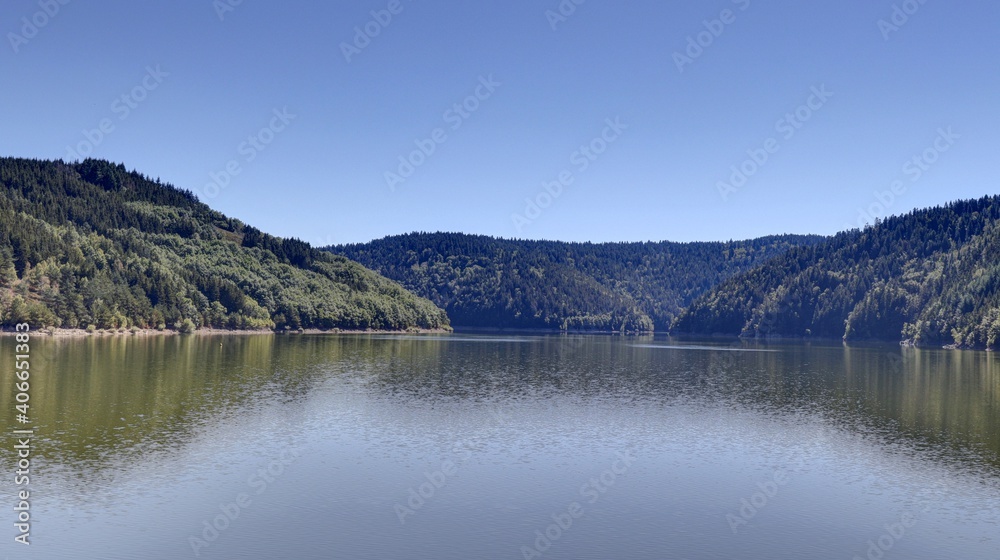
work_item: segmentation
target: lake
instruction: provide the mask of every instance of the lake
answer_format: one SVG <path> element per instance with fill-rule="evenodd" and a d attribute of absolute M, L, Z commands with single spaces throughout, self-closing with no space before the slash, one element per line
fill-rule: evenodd
<path fill-rule="evenodd" d="M 454 335 L 304 335 L 35 338 L 32 343 L 31 547 L 15 543 L 14 437 L 8 435 L 0 491 L 6 534 L 0 553 L 12 559 L 525 559 L 997 559 L 1000 548 L 1000 357 L 984 352 L 833 344 L 696 341 L 661 337 Z M 15 408 L 12 376 L 5 373 L 0 399 L 4 411 Z M 3 339 L 4 362 L 13 364 L 13 338 Z"/>

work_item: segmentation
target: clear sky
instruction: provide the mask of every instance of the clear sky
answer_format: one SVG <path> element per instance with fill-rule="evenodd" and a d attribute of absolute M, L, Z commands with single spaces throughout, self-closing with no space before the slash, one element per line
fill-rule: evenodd
<path fill-rule="evenodd" d="M 707 0 L 703 1 L 621 0 L 360 0 L 329 2 L 245 0 L 4 0 L 0 5 L 0 84 L 0 154 L 68 160 L 88 155 L 117 162 L 198 193 L 212 207 L 276 235 L 295 236 L 316 244 L 356 242 L 409 231 L 458 231 L 510 237 L 603 241 L 740 239 L 775 233 L 833 233 L 871 217 L 1000 192 L 996 171 L 1000 146 L 1000 3 L 984 0 Z"/>

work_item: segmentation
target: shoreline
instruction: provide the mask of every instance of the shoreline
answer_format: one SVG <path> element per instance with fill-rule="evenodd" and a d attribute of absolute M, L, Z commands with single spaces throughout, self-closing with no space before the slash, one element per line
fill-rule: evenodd
<path fill-rule="evenodd" d="M 454 331 L 446 329 L 377 330 L 328 329 L 301 329 L 278 331 L 269 329 L 255 330 L 238 330 L 207 328 L 198 329 L 190 333 L 184 333 L 171 329 L 158 330 L 154 329 L 98 329 L 90 332 L 85 329 L 43 328 L 27 331 L 32 337 L 47 336 L 59 338 L 113 337 L 120 336 L 221 336 L 274 335 L 313 335 L 317 334 L 338 335 L 359 335 L 372 334 L 383 335 L 446 334 Z M 0 332 L 0 336 L 10 336 L 26 333 L 4 328 Z"/>
<path fill-rule="evenodd" d="M 557 328 L 549 328 L 539 327 L 535 328 L 527 327 L 489 327 L 467 326 L 458 326 L 452 325 L 454 332 L 459 333 L 467 333 L 471 334 L 478 333 L 551 334 L 590 335 L 590 334 L 607 335 L 638 336 L 650 336 L 663 333 L 651 331 L 635 331 L 593 330 L 564 330 Z"/>
<path fill-rule="evenodd" d="M 627 336 L 649 336 L 657 334 L 680 338 L 715 340 L 727 339 L 757 341 L 767 343 L 800 342 L 837 343 L 860 346 L 869 345 L 898 345 L 902 347 L 929 349 L 962 350 L 993 352 L 992 348 L 945 345 L 918 345 L 909 340 L 895 342 L 886 340 L 858 340 L 849 342 L 842 339 L 819 337 L 803 337 L 781 336 L 757 338 L 717 334 L 707 335 L 693 335 L 685 333 L 622 333 L 618 331 L 567 331 L 543 329 L 518 329 L 504 328 L 494 329 L 482 327 L 456 327 L 447 329 L 373 330 L 343 329 L 293 329 L 278 331 L 267 329 L 258 330 L 202 328 L 186 334 L 173 329 L 98 329 L 90 333 L 85 329 L 45 328 L 28 331 L 31 336 L 49 336 L 55 338 L 72 338 L 134 336 L 140 337 L 157 336 L 237 336 L 260 335 L 401 335 L 502 333 L 513 334 L 549 334 Z M 11 328 L 2 328 L 0 332 L 0 337 L 22 334 Z"/>

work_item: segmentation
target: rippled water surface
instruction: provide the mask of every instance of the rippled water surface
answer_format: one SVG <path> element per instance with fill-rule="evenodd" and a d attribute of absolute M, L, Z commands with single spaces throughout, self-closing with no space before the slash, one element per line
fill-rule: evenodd
<path fill-rule="evenodd" d="M 32 470 L 32 546 L 14 544 L 13 440 L 3 455 L 0 520 L 7 529 L 0 553 L 11 558 L 80 559 L 274 558 L 315 559 L 801 559 L 997 559 L 1000 552 L 1000 358 L 989 353 L 830 344 L 764 344 L 604 336 L 455 336 L 297 336 L 91 337 L 71 340 L 35 339 L 33 350 L 32 412 L 36 420 Z M 13 411 L 12 382 L 0 386 L 0 407 Z"/>

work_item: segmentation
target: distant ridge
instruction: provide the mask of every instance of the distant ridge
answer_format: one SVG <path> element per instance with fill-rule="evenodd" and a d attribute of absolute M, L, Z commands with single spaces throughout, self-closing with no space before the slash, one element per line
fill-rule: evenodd
<path fill-rule="evenodd" d="M 687 243 L 661 242 L 631 243 L 575 243 L 503 239 L 486 236 L 437 232 L 391 236 L 368 243 L 333 246 L 326 249 L 366 265 L 446 309 L 453 325 L 468 327 L 549 329 L 631 332 L 665 331 L 678 313 L 695 298 L 722 281 L 796 247 L 813 245 L 826 239 L 820 236 L 778 235 L 748 241 Z"/>

